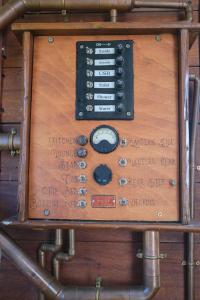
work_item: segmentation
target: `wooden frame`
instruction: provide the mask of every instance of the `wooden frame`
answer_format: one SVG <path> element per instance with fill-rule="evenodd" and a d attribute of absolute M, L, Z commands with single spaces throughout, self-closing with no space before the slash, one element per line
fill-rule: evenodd
<path fill-rule="evenodd" d="M 189 85 L 189 71 L 188 58 L 189 46 L 193 40 L 194 34 L 200 31 L 200 24 L 192 24 L 185 22 L 181 22 L 173 24 L 166 24 L 150 25 L 146 28 L 145 24 L 129 23 L 108 23 L 103 22 L 101 23 L 16 23 L 11 27 L 19 35 L 23 31 L 24 59 L 24 115 L 22 133 L 22 150 L 20 168 L 19 203 L 19 220 L 9 220 L 1 223 L 4 225 L 14 225 L 32 227 L 48 227 L 53 228 L 58 227 L 67 228 L 84 227 L 95 228 L 99 227 L 112 228 L 123 228 L 135 230 L 166 230 L 189 231 L 200 231 L 199 225 L 195 224 L 187 226 L 190 222 L 190 216 L 189 177 L 189 153 L 188 130 L 189 126 L 188 111 Z M 28 181 L 29 149 L 30 122 L 31 108 L 31 83 L 33 56 L 33 49 L 34 45 L 33 40 L 33 35 L 83 35 L 88 34 L 103 35 L 115 34 L 119 35 L 124 34 L 145 34 L 173 33 L 180 35 L 179 50 L 179 114 L 180 118 L 179 122 L 180 144 L 180 179 L 181 185 L 180 189 L 181 217 L 181 223 L 168 223 L 164 224 L 152 223 L 147 223 L 138 224 L 138 222 L 92 222 L 66 221 L 28 220 L 26 215 L 27 209 Z"/>

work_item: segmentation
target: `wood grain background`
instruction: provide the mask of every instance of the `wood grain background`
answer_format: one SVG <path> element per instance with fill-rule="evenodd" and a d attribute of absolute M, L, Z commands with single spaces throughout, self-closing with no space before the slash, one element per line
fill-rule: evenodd
<path fill-rule="evenodd" d="M 75 259 L 70 263 L 62 265 L 62 282 L 66 284 L 95 285 L 95 278 L 100 275 L 103 279 L 104 286 L 112 285 L 125 286 L 132 284 L 140 284 L 142 277 L 142 268 L 141 261 L 136 258 L 137 250 L 141 248 L 141 234 L 124 231 L 104 230 L 82 231 L 80 230 L 76 232 L 76 243 L 77 251 Z M 3 79 L 2 102 L 3 112 L 1 115 L 1 121 L 0 130 L 6 132 L 13 127 L 19 128 L 21 120 L 23 87 L 22 52 L 21 46 L 13 34 L 8 30 L 5 34 L 5 45 L 7 58 L 3 60 Z M 159 292 L 155 298 L 157 300 L 184 300 L 184 268 L 181 263 L 184 258 L 184 238 L 183 234 L 173 233 L 161 233 L 161 252 L 167 254 L 167 258 L 161 262 L 161 282 L 162 286 Z M 10 158 L 8 154 L 4 153 L 1 156 L 0 193 L 0 218 L 5 218 L 17 214 L 17 202 L 16 198 L 18 174 L 18 158 Z M 15 268 L 9 261 L 3 258 L 0 273 L 0 299 L 15 300 L 37 300 L 37 291 Z M 39 245 L 43 241 L 49 241 L 53 240 L 53 231 L 19 230 L 8 230 L 8 232 L 16 241 L 32 258 L 36 259 L 36 251 Z M 159 22 L 181 19 L 183 14 L 173 11 L 167 12 L 163 10 L 153 10 L 146 12 L 140 9 L 140 12 L 128 13 L 120 15 L 120 20 L 129 21 L 137 20 L 148 22 L 152 19 Z M 83 21 L 108 20 L 108 15 L 94 14 L 96 13 L 69 15 L 64 17 L 60 15 L 44 13 L 46 14 L 27 14 L 24 19 L 50 20 L 57 21 L 65 19 L 67 21 Z M 190 52 L 190 67 L 191 73 L 199 74 L 199 42 L 197 41 Z M 196 177 L 195 194 L 196 204 L 195 217 L 200 220 L 200 172 L 196 172 Z M 195 270 L 196 299 L 200 299 L 200 267 L 196 267 Z M 196 234 L 195 259 L 200 261 L 200 243 L 199 236 Z M 200 129 L 199 127 L 197 141 L 197 153 L 196 164 L 200 166 Z M 199 4 L 197 0 L 193 0 L 195 12 L 194 11 L 195 20 L 199 20 Z M 190 93 L 192 98 L 193 89 L 191 85 Z"/>

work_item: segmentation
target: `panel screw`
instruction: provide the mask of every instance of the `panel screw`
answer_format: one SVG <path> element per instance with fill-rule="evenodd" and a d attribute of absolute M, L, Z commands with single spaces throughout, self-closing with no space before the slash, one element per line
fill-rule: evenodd
<path fill-rule="evenodd" d="M 197 171 L 200 171 L 200 165 L 199 165 L 196 167 Z"/>
<path fill-rule="evenodd" d="M 161 41 L 161 36 L 160 35 L 156 35 L 155 38 L 156 41 L 159 42 Z"/>
<path fill-rule="evenodd" d="M 83 116 L 83 112 L 79 112 L 79 116 L 82 117 Z"/>
<path fill-rule="evenodd" d="M 126 44 L 126 48 L 130 48 L 130 44 Z"/>
<path fill-rule="evenodd" d="M 127 112 L 127 116 L 131 116 L 131 112 Z"/>
<path fill-rule="evenodd" d="M 48 38 L 48 43 L 53 43 L 54 41 L 54 37 L 50 36 Z"/>
<path fill-rule="evenodd" d="M 169 182 L 170 185 L 174 187 L 178 184 L 177 183 L 175 179 L 171 179 Z"/>
<path fill-rule="evenodd" d="M 162 215 L 162 212 L 157 212 L 157 216 L 160 217 L 162 217 L 163 213 Z"/>
<path fill-rule="evenodd" d="M 50 213 L 49 209 L 45 209 L 44 211 L 44 215 L 47 216 L 51 215 L 50 214 Z"/>

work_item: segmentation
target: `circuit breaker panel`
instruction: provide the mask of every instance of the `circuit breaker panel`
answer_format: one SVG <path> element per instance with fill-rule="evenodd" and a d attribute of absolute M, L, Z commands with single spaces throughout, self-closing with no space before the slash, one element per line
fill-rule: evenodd
<path fill-rule="evenodd" d="M 178 117 L 178 84 L 177 39 L 171 34 L 163 34 L 159 40 L 153 35 L 99 36 L 55 36 L 51 40 L 46 36 L 36 36 L 34 43 L 30 145 L 28 218 L 33 219 L 46 219 L 116 221 L 179 221 L 179 142 Z"/>

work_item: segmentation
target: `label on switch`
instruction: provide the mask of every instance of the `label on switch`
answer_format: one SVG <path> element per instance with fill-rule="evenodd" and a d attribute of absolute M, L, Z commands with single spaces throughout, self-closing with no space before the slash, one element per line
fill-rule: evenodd
<path fill-rule="evenodd" d="M 112 66 L 116 64 L 115 59 L 95 59 L 95 66 L 111 66 L 112 64 Z"/>
<path fill-rule="evenodd" d="M 101 100 L 114 101 L 115 99 L 115 94 L 96 94 L 95 92 L 94 96 L 94 100 Z"/>
<path fill-rule="evenodd" d="M 115 112 L 115 105 L 95 105 L 94 107 L 94 111 L 97 112 Z"/>
<path fill-rule="evenodd" d="M 100 55 L 105 54 L 115 54 L 115 48 L 96 48 L 95 50 L 95 54 L 102 54 Z"/>
<path fill-rule="evenodd" d="M 95 77 L 111 77 L 115 76 L 115 70 L 95 70 Z"/>
<path fill-rule="evenodd" d="M 101 88 L 106 89 L 104 88 L 114 89 L 115 87 L 115 82 L 94 82 L 94 88 Z"/>

